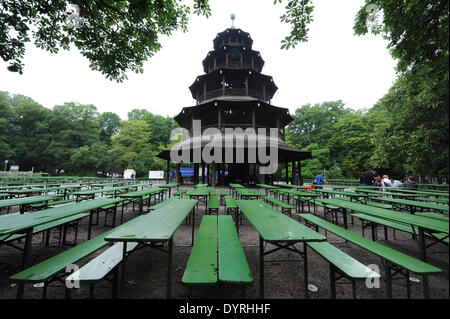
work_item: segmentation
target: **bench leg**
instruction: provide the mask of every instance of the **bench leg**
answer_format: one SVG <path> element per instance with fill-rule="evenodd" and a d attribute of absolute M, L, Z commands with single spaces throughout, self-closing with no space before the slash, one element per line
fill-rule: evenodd
<path fill-rule="evenodd" d="M 171 238 L 168 242 L 168 247 L 169 249 L 168 254 L 169 252 L 168 266 L 168 270 L 167 289 L 167 294 L 166 298 L 169 299 L 171 298 L 171 283 L 172 275 L 171 277 L 172 262 L 173 244 L 173 239 Z"/>
<path fill-rule="evenodd" d="M 336 299 L 336 291 L 335 274 L 335 270 L 332 264 L 330 264 L 330 298 L 332 299 Z"/>
<path fill-rule="evenodd" d="M 304 268 L 304 277 L 305 285 L 304 283 L 305 289 L 305 298 L 308 299 L 309 299 L 308 282 L 308 267 L 307 248 L 307 244 L 305 241 L 303 244 L 303 250 Z"/>
<path fill-rule="evenodd" d="M 410 278 L 410 274 L 407 270 L 406 272 L 406 281 L 407 295 L 407 299 L 411 299 L 410 280 L 408 279 Z"/>
<path fill-rule="evenodd" d="M 427 275 L 423 275 L 422 281 L 423 281 L 424 298 L 424 299 L 428 299 L 430 298 L 429 291 L 428 281 L 428 277 Z M 408 279 L 409 281 L 409 278 Z"/>
<path fill-rule="evenodd" d="M 391 270 L 390 266 L 386 262 L 384 266 L 385 270 L 385 276 L 387 299 L 392 299 L 392 285 Z"/>
<path fill-rule="evenodd" d="M 46 299 L 47 295 L 48 284 L 49 284 L 48 282 L 44 282 L 43 292 L 42 299 Z"/>

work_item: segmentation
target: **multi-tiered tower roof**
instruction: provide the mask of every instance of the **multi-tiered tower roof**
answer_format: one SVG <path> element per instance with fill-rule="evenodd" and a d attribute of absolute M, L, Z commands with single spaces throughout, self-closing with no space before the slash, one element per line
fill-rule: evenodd
<path fill-rule="evenodd" d="M 180 126 L 192 132 L 194 120 L 200 120 L 202 133 L 205 129 L 213 127 L 219 129 L 222 133 L 227 128 L 252 128 L 256 129 L 261 128 L 276 128 L 278 133 L 276 137 L 279 151 L 277 160 L 284 163 L 293 162 L 293 167 L 295 172 L 295 162 L 298 161 L 298 170 L 300 170 L 300 161 L 311 157 L 311 153 L 293 148 L 287 145 L 284 140 L 284 127 L 293 120 L 288 109 L 274 106 L 270 102 L 278 89 L 272 77 L 262 73 L 265 62 L 258 51 L 252 49 L 253 41 L 249 33 L 233 26 L 218 34 L 213 41 L 213 50 L 208 52 L 202 63 L 205 74 L 197 76 L 189 88 L 192 96 L 196 101 L 196 106 L 184 107 L 175 119 Z M 233 165 L 228 164 L 229 179 L 233 179 Z M 162 152 L 159 157 L 169 160 L 169 150 Z M 244 176 L 249 176 L 248 167 L 244 169 Z M 255 181 L 257 176 L 253 176 Z"/>

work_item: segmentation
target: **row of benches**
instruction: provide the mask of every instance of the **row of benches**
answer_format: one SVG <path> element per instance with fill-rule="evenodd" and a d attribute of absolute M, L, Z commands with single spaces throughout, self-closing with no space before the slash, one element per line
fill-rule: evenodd
<path fill-rule="evenodd" d="M 30 283 L 44 283 L 43 298 L 47 296 L 47 289 L 50 284 L 57 281 L 65 283 L 67 282 L 72 283 L 76 281 L 81 284 L 90 284 L 90 296 L 93 297 L 94 285 L 106 279 L 112 282 L 112 297 L 117 297 L 117 290 L 118 280 L 116 270 L 122 261 L 123 243 L 116 243 L 93 259 L 85 265 L 68 276 L 67 270 L 73 270 L 72 266 L 110 244 L 103 239 L 115 229 L 106 232 L 42 262 L 26 269 L 10 277 L 11 282 L 17 282 L 21 284 Z M 177 196 L 168 199 L 148 208 L 152 210 L 167 204 Z M 130 253 L 136 248 L 137 244 L 133 243 L 128 243 L 126 252 Z M 70 297 L 70 289 L 66 287 L 65 292 L 66 298 Z M 19 289 L 18 294 L 18 298 L 23 298 L 23 290 Z M 67 276 L 65 280 L 61 279 Z"/>
<path fill-rule="evenodd" d="M 251 272 L 244 271 L 248 265 L 232 221 L 231 216 L 204 216 L 191 252 L 182 282 L 192 288 L 196 285 L 228 283 L 244 285 L 252 283 Z M 376 243 L 312 215 L 300 214 L 299 216 L 318 227 L 321 227 L 380 256 L 385 262 L 386 281 L 388 285 L 388 296 L 391 295 L 391 270 L 398 272 L 398 268 L 406 269 L 408 296 L 409 297 L 409 272 L 424 274 L 434 273 L 440 270 L 380 244 Z M 103 240 L 108 232 L 11 277 L 11 281 L 26 282 L 44 282 L 44 297 L 49 284 L 55 280 L 60 280 L 61 272 L 65 271 L 66 267 L 76 262 L 109 244 Z M 330 263 L 330 281 L 332 297 L 335 297 L 336 273 L 353 281 L 366 279 L 369 275 L 376 279 L 377 274 L 373 273 L 365 266 L 327 242 L 307 244 Z M 122 244 L 115 244 L 83 267 L 76 273 L 69 276 L 66 280 L 76 280 L 90 284 L 92 293 L 94 284 L 114 274 L 122 258 Z M 208 281 L 204 279 L 211 275 L 211 268 L 207 259 L 216 260 L 215 275 L 215 281 Z M 238 208 L 231 196 L 225 196 L 226 210 Z M 206 271 L 205 278 L 201 277 L 201 272 L 195 271 L 196 267 Z M 233 255 L 233 261 L 227 265 L 226 256 Z M 233 270 L 233 279 L 227 280 L 226 274 Z M 171 200 L 167 200 L 154 206 L 167 204 Z M 136 246 L 131 244 L 129 248 L 130 253 Z M 214 238 L 216 238 L 216 249 L 214 249 Z M 204 254 L 208 254 L 208 258 L 204 258 Z M 225 253 L 228 249 L 232 254 Z M 67 294 L 70 295 L 70 290 L 66 290 Z"/>

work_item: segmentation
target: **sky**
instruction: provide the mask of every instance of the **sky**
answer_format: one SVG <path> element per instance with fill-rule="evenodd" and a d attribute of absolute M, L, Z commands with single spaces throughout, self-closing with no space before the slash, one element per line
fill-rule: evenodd
<path fill-rule="evenodd" d="M 288 108 L 292 112 L 303 105 L 342 100 L 346 106 L 355 110 L 372 107 L 391 87 L 396 77 L 394 68 L 396 63 L 389 54 L 386 41 L 380 36 L 369 35 L 361 36 L 354 35 L 353 26 L 356 13 L 363 4 L 364 0 L 314 0 L 314 20 L 309 27 L 309 41 L 297 45 L 295 49 L 280 50 L 281 40 L 289 34 L 290 27 L 278 19 L 284 12 L 285 2 L 274 5 L 274 0 L 210 0 L 212 15 L 208 18 L 191 15 L 187 33 L 175 32 L 169 37 L 161 37 L 162 49 L 145 63 L 143 74 L 127 73 L 128 79 L 121 83 L 106 79 L 100 72 L 90 70 L 88 61 L 75 48 L 69 51 L 60 50 L 59 54 L 52 54 L 35 47 L 31 44 L 27 45 L 24 61 L 25 67 L 23 76 L 6 70 L 7 63 L 0 61 L 0 91 L 26 95 L 48 108 L 68 102 L 95 105 L 99 112 L 114 112 L 125 120 L 132 109 L 145 109 L 155 114 L 166 116 L 176 116 L 183 107 L 196 105 L 188 89 L 198 75 L 204 74 L 201 62 L 212 48 L 215 35 L 231 26 L 230 13 L 236 14 L 235 26 L 251 34 L 254 50 L 260 51 L 265 63 L 262 73 L 272 76 L 278 89 L 271 102 L 275 106 Z"/>

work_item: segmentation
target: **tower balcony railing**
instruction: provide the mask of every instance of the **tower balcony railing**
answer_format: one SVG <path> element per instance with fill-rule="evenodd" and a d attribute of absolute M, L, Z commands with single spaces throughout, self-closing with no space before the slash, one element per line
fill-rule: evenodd
<path fill-rule="evenodd" d="M 263 100 L 263 101 L 267 101 L 266 97 L 263 96 L 262 92 L 258 91 L 258 90 L 242 88 L 233 88 L 228 87 L 224 88 L 208 91 L 204 94 L 203 95 L 198 97 L 197 100 L 198 103 L 215 98 L 225 96 L 247 96 L 252 97 Z"/>
<path fill-rule="evenodd" d="M 246 123 L 238 124 L 232 124 L 222 123 L 220 130 L 222 134 L 225 134 L 225 128 L 232 129 L 242 128 L 244 131 L 248 128 L 252 128 L 254 126 L 251 124 Z M 258 133 L 258 128 L 262 128 L 266 129 L 266 136 L 270 136 L 271 133 L 270 128 L 271 127 L 259 125 L 255 125 L 254 128 L 255 128 L 255 132 Z M 217 123 L 213 125 L 202 125 L 201 128 L 202 135 L 204 131 L 209 128 L 218 128 L 218 127 Z M 282 129 L 278 129 L 278 136 L 281 140 L 285 141 L 285 136 Z M 188 130 L 190 136 L 194 136 L 194 132 L 191 128 L 190 130 Z"/>
<path fill-rule="evenodd" d="M 231 69 L 251 69 L 256 72 L 259 72 L 258 68 L 250 63 L 237 61 L 228 61 L 228 63 L 224 62 L 220 63 L 217 63 L 215 67 L 212 65 L 209 66 L 208 72 L 212 72 L 217 70 L 226 68 Z"/>

